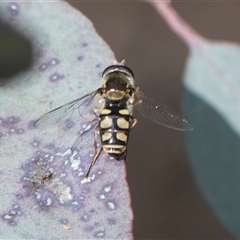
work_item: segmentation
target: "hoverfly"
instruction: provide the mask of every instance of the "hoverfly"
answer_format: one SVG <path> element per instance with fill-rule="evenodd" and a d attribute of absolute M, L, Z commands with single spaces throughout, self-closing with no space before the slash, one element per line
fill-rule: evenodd
<path fill-rule="evenodd" d="M 89 122 L 97 121 L 94 134 L 94 139 L 95 153 L 85 177 L 88 178 L 90 172 L 95 163 L 102 152 L 103 151 L 117 160 L 126 160 L 127 150 L 127 146 L 130 132 L 137 122 L 137 119 L 133 117 L 133 108 L 139 110 L 142 115 L 147 118 L 160 125 L 177 130 L 193 130 L 193 125 L 187 118 L 164 104 L 160 104 L 147 97 L 137 88 L 135 86 L 134 74 L 130 68 L 124 65 L 125 61 L 123 61 L 110 66 L 105 69 L 102 74 L 102 87 L 71 102 L 57 108 L 47 113 L 38 119 L 34 124 L 35 126 L 42 125 L 53 120 L 56 124 L 68 113 L 72 114 L 76 111 L 80 117 L 86 109 L 91 109 L 95 98 L 98 95 L 103 102 L 100 112 L 93 120 Z M 100 150 L 97 150 L 97 133 L 100 133 L 101 146 Z M 79 139 L 73 144 L 75 145 L 79 143 Z"/>

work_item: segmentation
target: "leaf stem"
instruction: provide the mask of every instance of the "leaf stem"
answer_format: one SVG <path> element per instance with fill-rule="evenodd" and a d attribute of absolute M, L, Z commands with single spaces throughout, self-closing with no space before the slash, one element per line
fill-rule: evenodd
<path fill-rule="evenodd" d="M 147 0 L 157 11 L 163 18 L 170 28 L 189 46 L 187 47 L 198 47 L 205 39 L 201 36 L 186 22 L 181 18 L 170 4 L 168 1 L 155 1 Z"/>

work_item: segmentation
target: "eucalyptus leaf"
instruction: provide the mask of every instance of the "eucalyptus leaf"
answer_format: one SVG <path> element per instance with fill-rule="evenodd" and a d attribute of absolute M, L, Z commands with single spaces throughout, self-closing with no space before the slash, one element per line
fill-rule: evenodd
<path fill-rule="evenodd" d="M 194 131 L 186 134 L 186 141 L 191 165 L 195 176 L 201 191 L 220 222 L 236 237 L 240 238 L 239 220 L 240 222 L 240 193 L 239 189 L 240 177 L 240 152 L 239 148 L 240 140 L 240 123 L 239 125 L 240 113 L 239 109 L 240 103 L 240 70 L 239 66 L 240 58 L 240 48 L 238 44 L 223 42 L 212 42 L 202 39 L 201 43 L 196 47 L 190 48 L 190 53 L 187 61 L 184 78 L 186 89 L 184 96 L 184 104 L 185 112 L 194 124 Z"/>
<path fill-rule="evenodd" d="M 112 159 L 106 154 L 102 154 L 95 164 L 88 181 L 83 180 L 94 154 L 93 135 L 94 129 L 90 129 L 83 139 L 85 145 L 80 151 L 70 149 L 79 136 L 79 130 L 85 130 L 92 114 L 87 112 L 83 118 L 74 122 L 74 127 L 70 124 L 64 129 L 60 129 L 56 126 L 33 127 L 33 122 L 46 112 L 97 89 L 101 86 L 101 74 L 106 66 L 113 64 L 114 56 L 112 52 L 103 40 L 98 36 L 91 23 L 87 18 L 66 3 L 58 1 L 50 2 L 26 1 L 28 2 L 0 2 L 0 18 L 32 41 L 34 52 L 34 64 L 29 70 L 20 74 L 9 81 L 1 82 L 0 89 L 1 108 L 0 119 L 0 178 L 1 182 L 0 189 L 1 196 L 0 211 L 1 216 L 0 233 L 1 239 L 30 239 L 92 239 L 96 238 L 111 239 L 132 239 L 131 231 L 133 218 L 124 162 L 118 162 Z"/>

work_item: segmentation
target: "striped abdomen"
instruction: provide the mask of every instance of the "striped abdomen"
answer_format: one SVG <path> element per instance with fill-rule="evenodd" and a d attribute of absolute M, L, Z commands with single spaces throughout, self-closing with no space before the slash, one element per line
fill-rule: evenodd
<path fill-rule="evenodd" d="M 99 125 L 100 129 L 100 133 L 102 144 L 103 150 L 111 156 L 115 158 L 116 160 L 120 160 L 125 159 L 128 140 L 130 131 L 133 126 L 135 120 L 130 114 L 129 110 L 118 105 L 116 106 L 110 106 L 106 107 L 101 111 L 100 118 L 100 123 Z"/>

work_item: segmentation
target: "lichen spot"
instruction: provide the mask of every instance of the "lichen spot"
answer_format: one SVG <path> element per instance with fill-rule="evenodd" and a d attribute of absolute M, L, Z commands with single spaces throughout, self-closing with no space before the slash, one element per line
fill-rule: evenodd
<path fill-rule="evenodd" d="M 112 119 L 108 117 L 107 117 L 101 121 L 100 126 L 102 129 L 108 128 L 112 126 Z"/>
<path fill-rule="evenodd" d="M 122 109 L 118 111 L 120 112 L 119 113 L 122 115 L 130 115 L 130 113 L 128 109 Z"/>
<path fill-rule="evenodd" d="M 117 124 L 119 128 L 124 129 L 129 129 L 129 122 L 123 118 L 121 118 L 121 117 L 117 119 Z"/>

